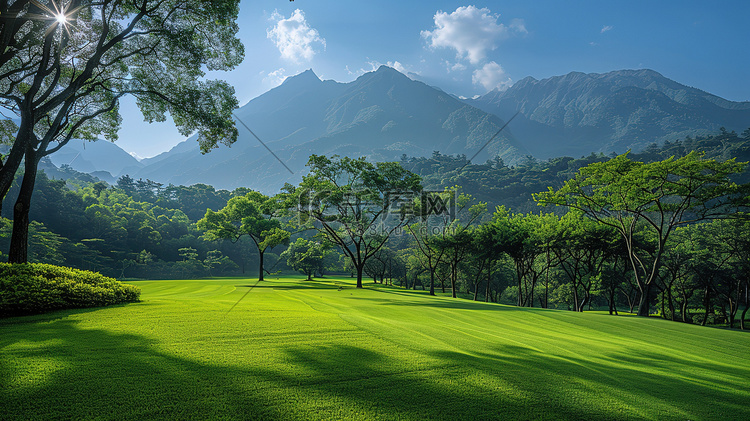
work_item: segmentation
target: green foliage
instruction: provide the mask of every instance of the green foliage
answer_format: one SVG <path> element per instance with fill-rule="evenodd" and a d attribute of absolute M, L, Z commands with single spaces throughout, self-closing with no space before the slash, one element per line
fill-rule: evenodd
<path fill-rule="evenodd" d="M 309 281 L 315 273 L 321 273 L 324 267 L 324 263 L 329 252 L 326 247 L 318 242 L 316 242 L 302 238 L 298 238 L 280 255 L 280 259 L 284 259 L 289 267 L 306 275 Z"/>
<path fill-rule="evenodd" d="M 217 212 L 208 209 L 204 217 L 196 223 L 199 230 L 205 231 L 204 238 L 209 241 L 222 240 L 238 241 L 244 236 L 250 237 L 258 250 L 260 263 L 259 272 L 259 279 L 264 280 L 264 260 L 263 255 L 267 249 L 271 249 L 288 241 L 290 233 L 282 228 L 277 215 L 281 210 L 281 203 L 258 192 L 251 191 L 243 196 L 239 196 L 229 199 L 226 206 Z"/>
<path fill-rule="evenodd" d="M 298 187 L 286 185 L 282 197 L 287 207 L 296 209 L 300 224 L 315 228 L 330 243 L 338 247 L 350 259 L 358 277 L 357 287 L 362 287 L 362 277 L 364 266 L 383 246 L 393 232 L 409 223 L 410 219 L 397 212 L 391 213 L 398 203 L 402 194 L 421 192 L 421 178 L 395 162 L 370 163 L 363 157 L 357 159 L 311 155 L 307 164 L 310 170 Z"/>
<path fill-rule="evenodd" d="M 132 285 L 124 284 L 94 272 L 43 264 L 16 264 L 0 263 L 0 316 L 10 316 L 41 313 L 60 309 L 94 307 L 138 301 L 141 289 Z"/>
<path fill-rule="evenodd" d="M 464 191 L 482 201 L 487 202 L 490 209 L 503 205 L 515 212 L 535 211 L 537 205 L 530 195 L 546 190 L 549 187 L 560 188 L 565 181 L 573 177 L 579 169 L 592 163 L 606 161 L 612 157 L 602 154 L 592 154 L 578 158 L 568 157 L 559 157 L 522 166 L 508 166 L 498 157 L 483 164 L 467 164 L 466 157 L 446 155 L 436 152 L 430 157 L 402 157 L 400 164 L 405 168 L 421 176 L 425 189 L 438 190 L 459 184 Z M 734 132 L 721 132 L 715 135 L 691 138 L 665 142 L 661 145 L 654 144 L 639 152 L 632 152 L 629 156 L 633 161 L 651 162 L 664 160 L 671 157 L 680 158 L 694 151 L 705 152 L 705 158 L 723 161 L 736 157 L 737 161 L 750 161 L 750 128 L 740 136 Z M 744 172 L 733 176 L 732 180 L 738 183 L 750 182 L 750 173 L 746 168 Z"/>
<path fill-rule="evenodd" d="M 693 151 L 682 157 L 647 163 L 631 160 L 626 153 L 604 162 L 590 164 L 579 171 L 574 178 L 567 181 L 557 190 L 551 187 L 547 191 L 533 195 L 540 205 L 554 205 L 572 208 L 599 222 L 617 230 L 625 242 L 637 284 L 642 293 L 639 315 L 648 316 L 648 296 L 660 269 L 662 256 L 669 237 L 676 227 L 707 219 L 724 217 L 737 211 L 747 193 L 729 178 L 743 171 L 746 163 L 738 163 L 733 159 L 722 162 L 704 158 L 704 154 Z M 652 250 L 635 248 L 636 236 L 641 228 L 653 234 L 654 244 Z"/>

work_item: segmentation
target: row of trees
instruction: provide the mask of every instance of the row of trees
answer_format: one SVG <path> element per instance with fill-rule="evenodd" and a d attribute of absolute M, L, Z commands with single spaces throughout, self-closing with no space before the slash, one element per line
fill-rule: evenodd
<path fill-rule="evenodd" d="M 299 186 L 286 185 L 282 193 L 270 199 L 253 192 L 217 213 L 210 210 L 199 224 L 211 238 L 235 238 L 247 234 L 253 237 L 261 257 L 266 245 L 279 245 L 289 237 L 281 234 L 281 220 L 294 221 L 301 229 L 315 230 L 322 241 L 342 251 L 361 288 L 364 273 L 381 280 L 397 278 L 408 287 L 410 271 L 416 286 L 420 273 L 428 276 L 432 295 L 438 278 L 444 291 L 446 279 L 455 298 L 462 285 L 477 298 L 483 283 L 485 300 L 490 300 L 493 278 L 512 272 L 514 285 L 503 292 L 513 292 L 518 306 L 549 306 L 550 301 L 565 302 L 578 312 L 591 305 L 596 297 L 604 297 L 613 313 L 622 297 L 642 316 L 647 316 L 658 294 L 664 314 L 688 320 L 689 299 L 696 296 L 696 288 L 703 288 L 704 324 L 715 301 L 720 299 L 722 311 L 732 325 L 740 302 L 747 302 L 747 274 L 726 275 L 741 266 L 743 245 L 733 244 L 719 261 L 698 258 L 703 243 L 691 242 L 690 263 L 674 269 L 674 251 L 689 248 L 684 237 L 721 228 L 732 238 L 741 236 L 746 225 L 739 212 L 746 209 L 748 189 L 731 181 L 731 177 L 744 170 L 745 165 L 732 160 L 716 162 L 694 152 L 685 156 L 649 163 L 633 161 L 626 154 L 586 166 L 560 188 L 534 195 L 540 205 L 558 205 L 572 210 L 561 217 L 557 213 L 514 214 L 499 206 L 489 220 L 481 221 L 487 204 L 473 202 L 469 195 L 456 193 L 458 187 L 436 194 L 422 191 L 419 177 L 395 163 L 369 163 L 363 159 L 310 157 L 310 172 Z M 430 200 L 442 204 L 441 212 L 432 212 Z M 409 244 L 393 234 L 409 232 Z M 727 277 L 735 280 L 728 288 Z"/>

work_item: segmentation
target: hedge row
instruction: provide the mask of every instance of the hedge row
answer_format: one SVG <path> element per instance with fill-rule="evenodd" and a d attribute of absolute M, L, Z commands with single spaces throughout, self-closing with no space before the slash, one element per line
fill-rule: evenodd
<path fill-rule="evenodd" d="M 140 289 L 132 285 L 124 284 L 112 278 L 106 277 L 98 273 L 46 264 L 18 264 L 0 263 L 0 317 L 34 314 L 63 309 L 105 306 L 119 303 L 139 301 Z"/>

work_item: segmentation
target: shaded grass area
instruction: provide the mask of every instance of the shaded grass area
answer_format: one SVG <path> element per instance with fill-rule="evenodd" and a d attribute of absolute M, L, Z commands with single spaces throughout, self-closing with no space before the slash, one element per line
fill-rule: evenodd
<path fill-rule="evenodd" d="M 260 282 L 230 313 L 226 312 L 256 283 L 247 279 L 231 279 L 136 282 L 142 290 L 141 303 L 98 309 L 61 311 L 53 314 L 0 320 L 0 419 L 334 419 L 395 419 L 750 419 L 750 335 L 658 320 L 513 307 L 427 296 L 423 293 L 380 286 L 357 290 L 349 280 L 301 281 L 289 278 Z"/>

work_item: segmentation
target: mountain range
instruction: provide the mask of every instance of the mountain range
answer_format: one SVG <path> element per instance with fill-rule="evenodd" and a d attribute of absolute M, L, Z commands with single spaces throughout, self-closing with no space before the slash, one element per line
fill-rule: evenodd
<path fill-rule="evenodd" d="M 733 102 L 675 82 L 651 70 L 625 70 L 599 74 L 573 73 L 541 80 L 527 77 L 504 91 L 495 90 L 475 99 L 461 99 L 406 76 L 391 68 L 383 66 L 348 83 L 320 80 L 311 69 L 287 79 L 279 86 L 254 99 L 236 111 L 240 136 L 232 147 L 220 147 L 202 156 L 194 139 L 187 139 L 165 153 L 139 161 L 110 142 L 72 143 L 50 157 L 55 165 L 67 164 L 77 170 L 94 174 L 109 182 L 124 174 L 160 182 L 186 185 L 204 183 L 227 189 L 243 186 L 274 193 L 286 182 L 297 183 L 305 172 L 305 164 L 310 154 L 366 156 L 373 160 L 396 160 L 403 156 L 429 156 L 434 150 L 446 154 L 464 154 L 478 164 L 499 155 L 510 166 L 530 155 L 540 159 L 562 156 L 586 155 L 592 152 L 623 152 L 629 149 L 639 150 L 651 143 L 716 132 L 720 127 L 740 131 L 750 127 L 750 102 Z M 246 126 L 274 152 L 287 168 L 276 160 L 244 126 Z M 519 113 L 493 141 L 487 143 L 517 111 Z"/>

